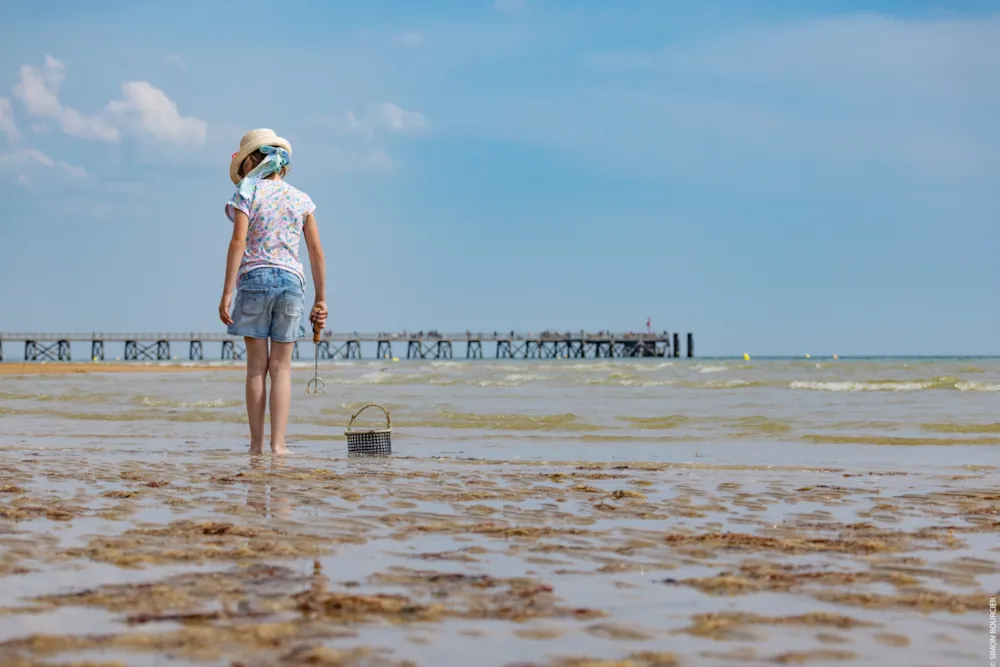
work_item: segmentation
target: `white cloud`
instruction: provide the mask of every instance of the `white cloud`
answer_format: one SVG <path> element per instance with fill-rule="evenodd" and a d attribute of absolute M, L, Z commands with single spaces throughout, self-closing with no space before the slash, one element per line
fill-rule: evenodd
<path fill-rule="evenodd" d="M 4 134 L 10 143 L 19 143 L 21 136 L 14 119 L 13 110 L 10 100 L 4 97 L 0 97 L 0 133 Z"/>
<path fill-rule="evenodd" d="M 422 129 L 426 127 L 426 118 L 421 112 L 407 111 L 395 104 L 386 102 L 378 105 L 374 110 L 372 117 L 375 123 L 391 131 L 399 132 Z"/>
<path fill-rule="evenodd" d="M 493 7 L 501 11 L 514 12 L 523 10 L 525 6 L 525 0 L 493 0 Z"/>
<path fill-rule="evenodd" d="M 192 116 L 183 116 L 179 113 L 176 103 L 162 91 L 145 81 L 123 83 L 122 88 L 125 99 L 110 102 L 107 107 L 108 113 L 116 117 L 133 120 L 141 130 L 161 141 L 170 143 L 187 144 L 200 147 L 205 144 L 207 133 L 207 122 Z"/>
<path fill-rule="evenodd" d="M 414 111 L 408 111 L 397 105 L 389 102 L 385 102 L 371 107 L 362 119 L 352 110 L 345 112 L 341 117 L 329 117 L 325 119 L 326 124 L 340 134 L 360 136 L 370 139 L 375 137 L 376 131 L 405 132 L 423 129 L 427 127 L 426 117 L 422 113 Z"/>
<path fill-rule="evenodd" d="M 88 173 L 82 168 L 60 160 L 54 160 L 40 150 L 30 147 L 21 147 L 0 152 L 0 173 L 12 175 L 16 175 L 19 183 L 26 184 L 31 183 L 38 170 L 55 170 L 75 179 L 86 178 Z M 0 134 L 4 134 L 12 146 L 21 143 L 22 136 L 15 123 L 10 99 L 0 97 Z"/>
<path fill-rule="evenodd" d="M 44 66 L 40 69 L 25 64 L 21 69 L 21 79 L 13 93 L 24 105 L 30 115 L 38 118 L 55 120 L 62 132 L 75 137 L 112 142 L 121 141 L 123 128 L 129 127 L 163 142 L 202 147 L 205 143 L 208 123 L 195 117 L 181 115 L 175 102 L 162 91 L 145 80 L 122 83 L 123 99 L 110 101 L 99 114 L 87 115 L 62 104 L 58 93 L 65 76 L 65 64 L 51 56 L 46 56 Z M 2 123 L 6 115 L 0 107 L 0 130 L 9 134 Z M 44 131 L 44 126 L 35 121 L 30 126 L 37 131 Z"/>
<path fill-rule="evenodd" d="M 29 175 L 33 167 L 43 167 L 49 169 L 54 169 L 73 178 L 87 178 L 87 172 L 82 168 L 63 161 L 54 160 L 40 150 L 33 148 L 21 148 L 0 154 L 0 171 L 18 174 L 20 182 L 27 182 L 31 179 Z"/>
<path fill-rule="evenodd" d="M 380 137 L 388 133 L 399 134 L 427 128 L 427 120 L 421 112 L 408 111 L 396 104 L 385 102 L 369 108 L 368 112 L 361 118 L 352 109 L 337 117 L 329 117 L 324 120 L 327 125 L 343 138 L 346 148 L 335 147 L 332 152 L 332 162 L 339 171 L 387 172 L 395 168 L 395 162 L 381 145 Z"/>
<path fill-rule="evenodd" d="M 113 142 L 121 139 L 120 131 L 101 115 L 86 115 L 73 108 L 62 106 L 58 93 L 65 75 L 65 65 L 60 61 L 47 55 L 43 69 L 37 69 L 29 65 L 21 66 L 21 82 L 14 87 L 14 95 L 23 102 L 29 113 L 34 116 L 49 118 L 55 121 L 63 132 L 76 137 Z"/>
<path fill-rule="evenodd" d="M 325 119 L 326 124 L 332 129 L 341 134 L 363 136 L 369 138 L 374 137 L 374 130 L 373 126 L 360 120 L 353 111 L 347 111 L 341 117 L 333 118 L 329 117 Z"/>

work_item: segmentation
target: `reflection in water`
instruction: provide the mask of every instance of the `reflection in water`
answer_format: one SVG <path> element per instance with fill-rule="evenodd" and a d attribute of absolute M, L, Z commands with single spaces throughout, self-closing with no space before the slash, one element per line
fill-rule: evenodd
<path fill-rule="evenodd" d="M 387 454 L 377 454 L 347 453 L 348 467 L 351 471 L 362 472 L 369 468 L 375 471 L 381 471 L 391 469 L 391 464 L 392 456 Z"/>
<path fill-rule="evenodd" d="M 263 516 L 271 518 L 288 519 L 291 514 L 291 502 L 287 496 L 277 490 L 281 483 L 280 479 L 275 479 L 276 474 L 283 470 L 287 466 L 283 456 L 251 456 L 250 461 L 250 473 L 247 485 L 247 496 L 246 503 Z"/>

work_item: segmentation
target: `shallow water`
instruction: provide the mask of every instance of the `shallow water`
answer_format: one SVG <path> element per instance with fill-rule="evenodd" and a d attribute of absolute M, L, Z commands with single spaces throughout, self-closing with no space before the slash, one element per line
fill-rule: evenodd
<path fill-rule="evenodd" d="M 131 665 L 188 664 L 511 665 L 584 665 L 571 659 L 632 660 L 621 665 L 987 665 L 989 600 L 1000 588 L 997 455 L 1000 421 L 993 410 L 1000 386 L 1000 360 L 816 360 L 770 361 L 703 360 L 385 363 L 361 362 L 320 365 L 326 395 L 302 395 L 312 368 L 297 368 L 289 444 L 294 454 L 281 462 L 248 460 L 240 372 L 5 376 L 0 393 L 0 665 L 91 659 Z M 386 462 L 347 459 L 343 431 L 352 412 L 371 400 L 390 408 L 395 456 Z M 368 410 L 359 421 L 375 425 L 381 413 Z"/>

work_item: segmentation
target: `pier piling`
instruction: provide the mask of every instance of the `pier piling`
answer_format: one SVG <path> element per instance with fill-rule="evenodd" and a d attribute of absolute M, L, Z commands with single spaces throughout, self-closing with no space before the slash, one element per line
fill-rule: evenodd
<path fill-rule="evenodd" d="M 245 345 L 236 343 L 234 340 L 227 340 L 222 342 L 221 358 L 224 360 L 245 360 L 246 354 Z"/>
<path fill-rule="evenodd" d="M 61 339 L 51 344 L 44 344 L 39 340 L 33 339 L 29 340 L 25 339 L 25 361 L 71 361 L 71 352 L 68 340 Z"/>

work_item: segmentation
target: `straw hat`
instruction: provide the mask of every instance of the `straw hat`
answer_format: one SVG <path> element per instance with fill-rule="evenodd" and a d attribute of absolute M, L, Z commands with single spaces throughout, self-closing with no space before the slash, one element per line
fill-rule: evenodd
<path fill-rule="evenodd" d="M 230 168 L 230 177 L 234 185 L 239 185 L 241 178 L 238 173 L 240 167 L 243 162 L 251 153 L 264 146 L 284 148 L 291 156 L 292 150 L 290 143 L 285 139 L 277 135 L 273 130 L 266 128 L 250 130 L 241 137 L 239 150 L 232 157 Z"/>

